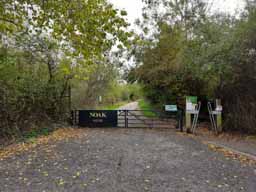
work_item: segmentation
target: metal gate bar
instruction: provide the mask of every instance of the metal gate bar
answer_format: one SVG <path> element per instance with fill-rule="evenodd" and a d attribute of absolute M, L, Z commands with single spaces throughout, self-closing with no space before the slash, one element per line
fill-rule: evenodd
<path fill-rule="evenodd" d="M 95 121 L 96 122 L 95 126 L 92 125 L 93 121 L 89 123 L 88 123 L 83 120 L 88 120 L 88 117 L 84 118 L 83 114 L 88 114 L 88 111 L 90 112 L 102 114 L 101 113 L 111 114 L 115 114 L 118 116 L 115 118 L 111 117 L 112 119 L 117 121 L 117 123 L 112 125 L 116 125 L 112 127 L 125 128 L 174 128 L 174 125 L 182 131 L 183 131 L 183 115 L 182 111 L 178 111 L 177 113 L 168 113 L 160 111 L 149 110 L 74 110 L 71 114 L 71 123 L 74 125 L 82 126 L 87 127 L 104 127 L 104 124 L 100 126 L 98 126 L 101 119 L 100 118 Z M 107 127 L 111 127 L 107 123 Z"/>
<path fill-rule="evenodd" d="M 159 111 L 147 110 L 119 110 L 118 117 L 118 127 L 121 128 L 169 128 L 173 128 L 173 125 L 175 125 L 175 120 L 177 123 L 177 127 L 182 130 L 183 123 L 183 119 L 181 114 L 180 113 L 174 114 L 167 114 L 163 112 Z M 144 114 L 148 112 L 152 114 L 150 115 L 146 115 Z"/>

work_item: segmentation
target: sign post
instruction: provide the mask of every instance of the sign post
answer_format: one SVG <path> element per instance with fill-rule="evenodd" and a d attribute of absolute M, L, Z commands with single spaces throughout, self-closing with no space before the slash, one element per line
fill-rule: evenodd
<path fill-rule="evenodd" d="M 211 102 L 208 102 L 208 109 L 211 122 L 212 126 L 212 127 L 217 135 L 218 133 L 222 132 L 222 112 L 223 108 L 221 104 L 221 100 L 217 99 L 216 99 L 215 103 L 215 107 L 213 111 L 213 107 Z"/>
<path fill-rule="evenodd" d="M 178 130 L 179 128 L 182 133 L 183 131 L 183 113 L 182 109 L 178 109 L 177 105 L 165 105 L 165 111 L 172 114 L 175 114 L 176 117 L 178 122 L 176 127 Z"/>
<path fill-rule="evenodd" d="M 191 117 L 193 113 L 195 113 L 197 102 L 198 98 L 195 96 L 187 96 L 186 99 L 186 106 L 185 121 L 186 125 L 185 123 L 186 130 L 187 132 L 191 132 Z"/>
<path fill-rule="evenodd" d="M 216 99 L 216 109 L 214 110 L 218 112 L 216 116 L 217 116 L 216 118 L 217 124 L 217 128 L 218 132 L 222 132 L 222 110 L 223 110 L 222 108 L 221 101 L 220 99 Z"/>

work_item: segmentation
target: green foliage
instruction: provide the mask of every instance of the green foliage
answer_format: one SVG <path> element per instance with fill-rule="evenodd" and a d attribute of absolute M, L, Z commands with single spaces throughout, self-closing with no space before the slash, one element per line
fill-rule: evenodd
<path fill-rule="evenodd" d="M 150 102 L 144 99 L 139 100 L 139 101 L 138 105 L 139 103 L 139 108 L 142 110 L 153 110 L 154 109 L 152 105 L 151 106 Z"/>
<path fill-rule="evenodd" d="M 0 2 L 0 28 L 2 33 L 9 34 L 13 34 L 25 28 L 30 34 L 35 34 L 39 35 L 46 32 L 59 41 L 63 41 L 68 43 L 67 49 L 74 48 L 71 53 L 73 56 L 81 54 L 87 59 L 87 62 L 92 62 L 93 59 L 102 57 L 102 53 L 110 49 L 114 45 L 117 40 L 126 44 L 128 39 L 127 32 L 123 31 L 122 28 L 127 26 L 127 24 L 123 18 L 119 16 L 119 12 L 104 0 L 86 0 L 88 1 L 80 0 L 73 1 L 39 0 L 23 0 L 19 1 L 9 0 L 4 0 Z M 125 15 L 125 11 L 121 11 L 120 15 Z M 25 25 L 25 21 L 29 26 Z M 107 34 L 109 34 L 109 38 L 107 38 Z"/>
<path fill-rule="evenodd" d="M 28 131 L 30 132 L 25 133 L 24 136 L 25 139 L 34 139 L 40 136 L 48 136 L 50 134 L 50 130 L 47 128 L 41 128 L 43 129 Z"/>
<path fill-rule="evenodd" d="M 184 50 L 186 49 L 184 42 L 185 40 L 182 31 L 177 28 L 173 28 L 163 23 L 160 27 L 162 29 L 158 37 L 159 39 L 156 46 L 152 48 L 146 48 L 142 56 L 142 60 L 143 64 L 137 70 L 137 76 L 140 82 L 143 82 L 145 92 L 147 97 L 154 103 L 159 103 L 163 104 L 168 102 L 175 103 L 177 98 L 181 98 L 192 91 L 199 90 L 200 79 L 192 76 L 191 72 L 183 61 Z"/>
<path fill-rule="evenodd" d="M 137 84 L 120 84 L 113 82 L 112 81 L 112 85 L 109 88 L 103 95 L 103 100 L 101 104 L 100 103 L 100 108 L 102 108 L 110 109 L 108 108 L 115 109 L 127 103 L 138 100 L 139 99 L 142 97 L 141 87 Z"/>
<path fill-rule="evenodd" d="M 256 7 L 249 7 L 248 15 L 239 22 L 236 28 L 233 44 L 233 47 L 230 52 L 230 65 L 232 69 L 229 76 L 219 88 L 221 92 L 216 94 L 225 101 L 224 103 L 224 107 L 226 115 L 225 128 L 240 131 L 252 133 L 256 133 L 255 122 L 256 124 L 256 104 L 256 92 L 255 90 L 256 80 L 255 76 L 256 72 L 256 39 L 255 35 L 256 31 Z"/>
<path fill-rule="evenodd" d="M 142 99 L 138 101 L 140 102 L 138 103 L 140 111 L 141 110 L 143 110 L 143 115 L 145 115 L 147 117 L 155 117 L 158 115 L 155 113 L 151 111 L 155 109 L 155 107 L 150 103 L 151 102 L 145 99 Z"/>
<path fill-rule="evenodd" d="M 184 106 L 184 96 L 189 95 L 196 95 L 200 98 L 212 98 L 216 97 L 221 98 L 224 105 L 225 123 L 224 125 L 226 130 L 238 130 L 246 132 L 256 132 L 255 125 L 255 109 L 256 97 L 254 89 L 256 84 L 255 79 L 255 51 L 256 53 L 255 35 L 256 29 L 255 4 L 248 4 L 248 8 L 244 12 L 239 18 L 223 15 L 208 15 L 207 10 L 208 4 L 202 1 L 181 1 L 163 0 L 161 1 L 149 1 L 145 9 L 144 20 L 138 23 L 144 32 L 140 39 L 142 43 L 134 47 L 135 52 L 138 64 L 136 68 L 132 69 L 127 79 L 132 82 L 137 80 L 143 84 L 146 97 L 154 104 L 177 103 L 180 107 Z M 145 30 L 151 24 L 157 25 L 157 30 L 149 32 Z M 158 11 L 157 6 L 161 6 L 165 8 L 165 12 Z"/>
<path fill-rule="evenodd" d="M 105 92 L 105 87 L 109 87 L 110 82 L 113 82 L 116 77 L 114 64 L 109 61 L 111 48 L 118 42 L 123 48 L 130 45 L 128 39 L 132 34 L 124 29 L 128 26 L 124 19 L 125 11 L 120 11 L 116 10 L 105 0 L 90 0 L 86 1 L 82 0 L 71 1 L 41 0 L 2 0 L 0 4 L 0 103 L 0 136 L 6 136 L 8 137 L 19 136 L 33 128 L 31 135 L 38 134 L 35 128 L 47 121 L 51 121 L 66 120 L 70 112 L 68 94 L 70 85 L 74 90 L 84 87 L 80 92 L 84 91 L 82 99 L 89 98 L 86 104 L 84 103 L 87 107 L 93 105 L 93 98 L 97 98 L 99 92 Z M 75 100 L 76 106 L 80 105 L 79 101 Z"/>

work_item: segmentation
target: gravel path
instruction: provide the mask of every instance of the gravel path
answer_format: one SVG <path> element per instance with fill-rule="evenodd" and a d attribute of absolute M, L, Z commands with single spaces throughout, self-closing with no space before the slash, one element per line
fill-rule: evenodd
<path fill-rule="evenodd" d="M 210 151 L 208 147 L 193 139 L 177 134 L 172 130 L 124 129 L 84 129 L 82 137 L 50 143 L 46 145 L 42 145 L 29 152 L 11 157 L 0 162 L 0 191 L 3 192 L 60 192 L 64 191 L 69 192 L 78 192 L 82 191 L 89 192 L 178 192 L 239 192 L 241 191 L 256 192 L 256 167 L 241 165 L 238 161 L 226 159 L 222 154 Z"/>
<path fill-rule="evenodd" d="M 256 141 L 255 137 L 252 137 L 250 140 L 250 136 L 246 136 L 238 134 L 236 135 L 228 133 L 224 133 L 222 134 L 217 136 L 204 127 L 200 127 L 197 132 L 197 137 L 198 137 L 202 140 L 209 142 L 214 143 L 225 146 L 234 150 L 236 150 L 256 157 Z"/>
<path fill-rule="evenodd" d="M 137 102 L 132 102 L 125 105 L 119 108 L 119 110 L 138 110 L 139 108 L 138 106 L 138 102 L 136 101 Z"/>

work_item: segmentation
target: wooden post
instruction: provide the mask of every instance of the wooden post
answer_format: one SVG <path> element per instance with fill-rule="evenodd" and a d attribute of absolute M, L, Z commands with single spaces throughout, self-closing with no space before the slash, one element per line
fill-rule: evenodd
<path fill-rule="evenodd" d="M 187 133 L 190 133 L 191 131 L 191 114 L 187 112 L 186 113 L 185 115 L 186 117 L 185 121 L 186 125 L 186 129 Z"/>
<path fill-rule="evenodd" d="M 222 131 L 222 115 L 220 112 L 219 115 L 218 113 L 216 117 L 217 121 L 217 128 L 219 133 L 223 132 Z"/>
<path fill-rule="evenodd" d="M 220 99 L 216 99 L 216 109 L 218 112 L 216 116 L 216 119 L 217 129 L 220 134 L 222 131 L 222 108 L 221 101 Z"/>
<path fill-rule="evenodd" d="M 180 129 L 182 133 L 183 131 L 183 118 L 184 112 L 181 108 L 181 110 L 180 114 L 181 112 L 180 116 L 181 114 L 180 119 Z"/>
<path fill-rule="evenodd" d="M 186 126 L 185 126 L 187 133 L 191 133 L 191 129 L 192 127 L 191 123 L 193 122 L 191 122 L 192 116 L 191 118 L 192 114 L 191 112 L 189 113 L 188 111 L 192 111 L 195 110 L 195 107 L 194 107 L 197 103 L 198 99 L 197 96 L 186 96 L 186 111 L 185 116 Z"/>

